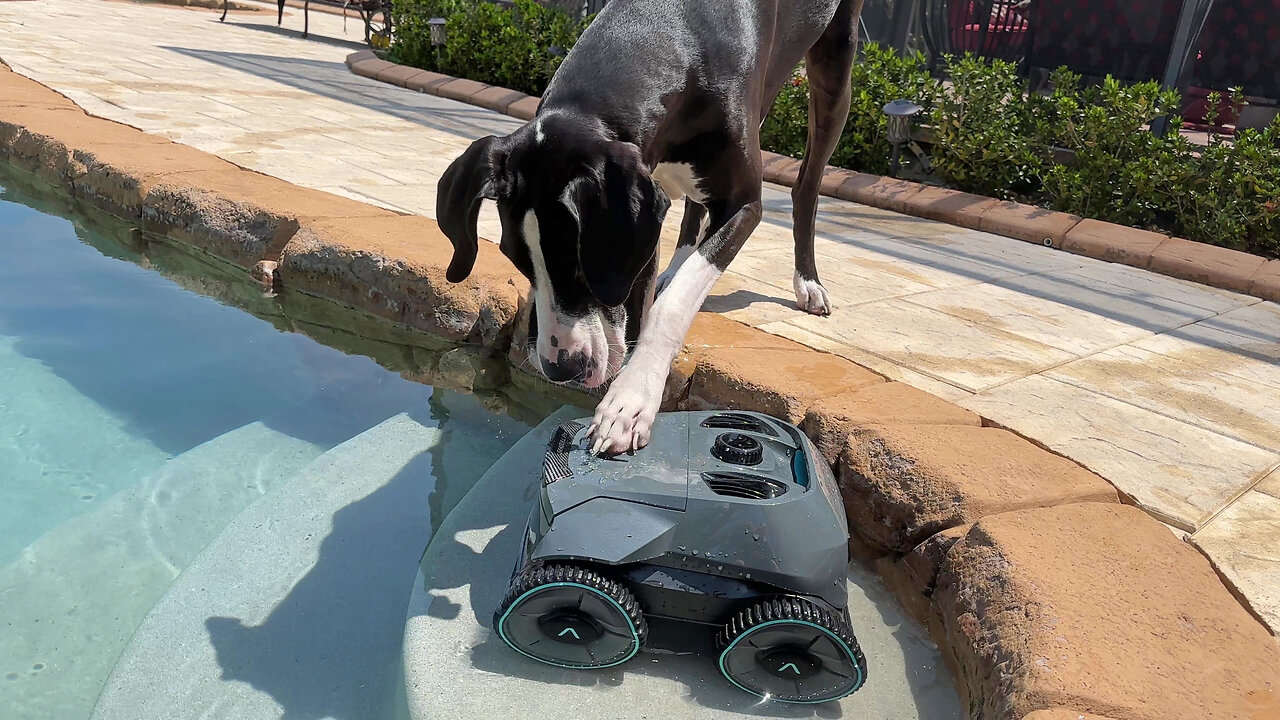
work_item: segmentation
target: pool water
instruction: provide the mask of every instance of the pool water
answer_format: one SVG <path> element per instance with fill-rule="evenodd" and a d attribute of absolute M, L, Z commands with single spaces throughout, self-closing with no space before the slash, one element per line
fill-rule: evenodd
<path fill-rule="evenodd" d="M 852 566 L 850 611 L 874 680 L 841 706 L 762 705 L 722 683 L 707 656 L 652 654 L 615 673 L 551 673 L 494 643 L 469 605 L 472 584 L 500 595 L 510 570 L 509 552 L 483 552 L 504 524 L 522 524 L 530 499 L 497 486 L 537 460 L 507 450 L 573 395 L 501 371 L 501 361 L 446 346 L 353 310 L 287 290 L 269 298 L 244 273 L 180 244 L 144 235 L 0 166 L 0 618 L 0 717 L 27 720 L 258 719 L 405 720 L 431 696 L 431 717 L 574 716 L 583 702 L 618 718 L 634 711 L 636 694 L 652 696 L 641 712 L 669 717 L 888 717 L 950 720 L 964 716 L 961 702 L 926 631 L 908 619 L 876 577 Z M 423 551 L 436 531 L 460 569 L 451 600 L 420 607 L 438 558 Z M 426 618 L 443 624 L 404 646 L 403 638 Z"/>
<path fill-rule="evenodd" d="M 341 352 L 187 289 L 149 266 L 147 253 L 73 222 L 27 207 L 35 200 L 0 187 L 0 613 L 0 705 L 6 718 L 70 720 L 112 715 L 98 706 L 104 687 L 128 681 L 118 675 L 179 620 L 165 594 L 196 591 L 227 599 L 252 596 L 262 611 L 190 619 L 189 639 L 172 649 L 172 662 L 189 663 L 193 680 L 186 696 L 203 705 L 169 715 L 245 716 L 234 709 L 265 703 L 283 717 L 385 718 L 399 715 L 400 645 L 406 603 L 422 549 L 446 512 L 529 426 L 485 409 L 475 397 L 411 382 L 364 357 Z M 230 576 L 213 548 L 242 548 Z M 314 558 L 293 551 L 314 547 Z"/>

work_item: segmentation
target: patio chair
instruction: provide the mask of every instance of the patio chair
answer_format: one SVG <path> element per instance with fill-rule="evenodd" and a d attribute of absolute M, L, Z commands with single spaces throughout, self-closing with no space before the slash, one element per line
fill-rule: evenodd
<path fill-rule="evenodd" d="M 1280 99 L 1280 0 L 1233 0 L 1226 2 L 1219 0 L 1210 11 L 1200 36 L 1198 59 L 1194 61 L 1191 70 L 1191 82 L 1198 87 L 1213 89 L 1225 93 L 1230 87 L 1241 87 L 1247 95 L 1275 100 Z"/>
<path fill-rule="evenodd" d="M 920 18 L 923 35 L 931 57 L 931 65 L 935 66 L 947 54 L 960 55 L 968 51 L 982 57 L 1017 62 L 1023 59 L 1029 35 L 1029 23 L 1025 13 L 1027 0 L 924 0 L 920 6 Z"/>
<path fill-rule="evenodd" d="M 366 43 L 373 45 L 376 37 L 382 40 L 389 40 L 392 29 L 392 0 L 304 0 L 303 10 L 304 20 L 303 39 L 309 36 L 309 9 L 312 2 L 341 9 L 345 12 L 349 8 L 356 10 L 364 26 L 364 38 Z M 286 0 L 277 0 L 278 8 L 277 26 L 282 25 Z M 225 22 L 229 7 L 229 0 L 223 0 L 223 9 L 220 21 Z"/>
<path fill-rule="evenodd" d="M 1124 81 L 1134 82 L 1160 80 L 1168 61 L 1182 4 L 1182 0 L 1031 0 L 1030 11 L 1031 36 L 1028 51 L 1027 64 L 1031 69 L 1052 70 L 1062 66 L 1087 77 L 1094 78 L 1110 75 Z"/>

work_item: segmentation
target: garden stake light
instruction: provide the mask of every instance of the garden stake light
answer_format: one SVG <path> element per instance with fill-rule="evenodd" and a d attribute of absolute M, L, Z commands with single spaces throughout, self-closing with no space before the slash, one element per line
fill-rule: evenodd
<path fill-rule="evenodd" d="M 910 145 L 913 152 L 921 162 L 925 171 L 929 171 L 929 163 L 923 152 L 911 139 L 911 128 L 914 117 L 922 111 L 922 107 L 906 99 L 899 99 L 887 103 L 882 109 L 887 118 L 887 139 L 891 146 L 890 177 L 896 177 L 900 167 L 900 159 L 903 148 Z"/>
<path fill-rule="evenodd" d="M 441 56 L 443 47 L 446 41 L 446 26 L 447 22 L 446 18 L 436 17 L 428 20 L 429 31 L 430 35 L 430 43 L 435 50 L 436 56 L 436 69 L 439 70 L 441 65 L 442 60 Z"/>

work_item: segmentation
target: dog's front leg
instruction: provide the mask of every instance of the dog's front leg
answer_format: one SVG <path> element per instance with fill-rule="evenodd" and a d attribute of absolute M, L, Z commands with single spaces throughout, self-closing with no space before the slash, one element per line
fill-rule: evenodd
<path fill-rule="evenodd" d="M 727 265 L 757 226 L 761 217 L 761 202 L 757 199 L 743 205 L 719 228 L 679 267 L 667 288 L 654 301 L 643 321 L 637 346 L 595 411 L 590 434 L 593 439 L 592 452 L 603 454 L 616 454 L 644 447 L 649 441 L 651 428 L 661 402 L 663 390 L 673 360 L 682 347 L 687 333 L 696 314 Z"/>

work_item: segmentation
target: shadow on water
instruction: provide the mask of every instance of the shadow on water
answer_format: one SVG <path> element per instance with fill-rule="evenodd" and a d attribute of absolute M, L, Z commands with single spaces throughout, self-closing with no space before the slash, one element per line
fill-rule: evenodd
<path fill-rule="evenodd" d="M 424 545 L 440 522 L 494 461 L 528 430 L 522 423 L 490 414 L 474 398 L 437 389 L 425 409 L 411 414 L 417 422 L 440 429 L 439 443 L 419 455 L 376 491 L 336 511 L 315 563 L 259 625 L 246 625 L 241 618 L 209 617 L 205 624 L 225 680 L 243 682 L 271 696 L 283 709 L 287 720 L 387 718 L 395 715 L 401 704 L 398 691 L 402 676 L 400 653 L 406 602 Z"/>
<path fill-rule="evenodd" d="M 421 545 L 430 521 L 428 508 L 435 478 L 431 450 L 414 459 L 390 481 L 371 494 L 333 514 L 332 530 L 324 541 L 315 564 L 259 626 L 246 626 L 240 618 L 212 617 L 205 622 L 224 680 L 245 682 L 270 695 L 284 710 L 282 717 L 288 720 L 336 719 L 351 720 L 390 716 L 395 705 L 406 592 L 414 575 Z"/>
<path fill-rule="evenodd" d="M 960 702 L 953 679 L 927 630 L 908 617 L 898 601 L 874 572 L 856 562 L 850 573 L 861 592 L 865 593 L 883 625 L 893 628 L 892 635 L 904 651 L 904 672 L 912 694 L 918 701 L 921 720 L 960 720 Z M 871 669 L 875 669 L 875 658 L 868 658 Z"/>

